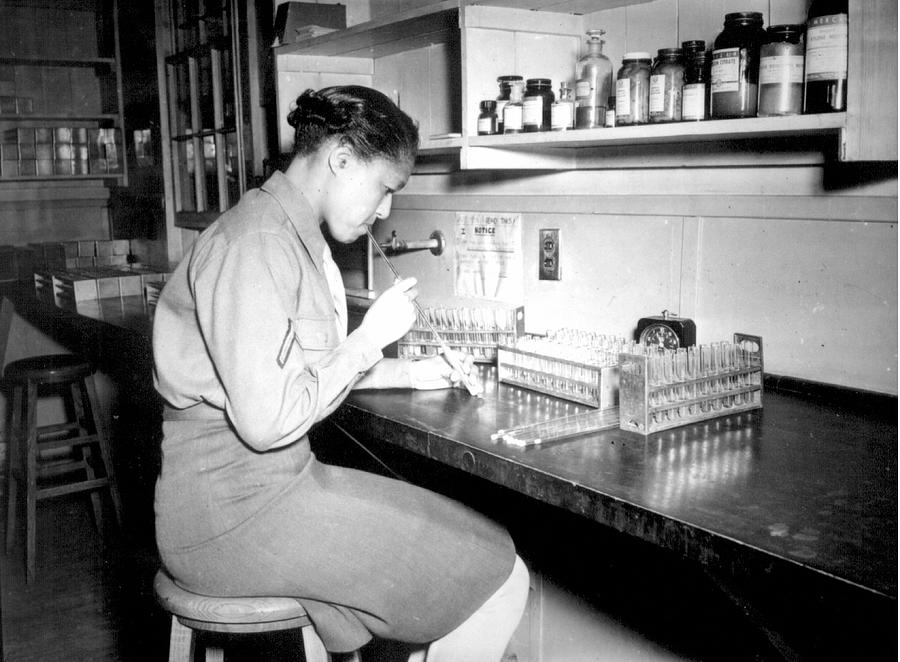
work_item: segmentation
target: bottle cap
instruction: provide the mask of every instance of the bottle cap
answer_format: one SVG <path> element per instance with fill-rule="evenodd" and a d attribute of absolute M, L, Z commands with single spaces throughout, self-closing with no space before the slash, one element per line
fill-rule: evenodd
<path fill-rule="evenodd" d="M 526 85 L 530 87 L 531 86 L 538 86 L 536 87 L 546 86 L 548 87 L 552 85 L 551 79 L 547 78 L 531 78 L 526 80 Z"/>
<path fill-rule="evenodd" d="M 683 51 L 686 53 L 697 52 L 704 52 L 706 49 L 706 45 L 704 40 L 690 40 L 686 41 L 683 41 L 681 46 Z"/>
<path fill-rule="evenodd" d="M 487 100 L 482 100 L 480 103 L 480 110 L 490 112 L 495 110 L 497 105 L 495 100 L 489 99 Z"/>
<path fill-rule="evenodd" d="M 647 52 L 628 52 L 623 55 L 623 60 L 651 60 L 651 55 Z"/>

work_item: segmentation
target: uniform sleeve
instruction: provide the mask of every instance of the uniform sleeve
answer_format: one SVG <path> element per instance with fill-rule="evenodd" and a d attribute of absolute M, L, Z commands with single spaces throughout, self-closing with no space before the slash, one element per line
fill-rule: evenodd
<path fill-rule="evenodd" d="M 276 234 L 259 232 L 223 246 L 194 263 L 192 280 L 200 329 L 225 394 L 225 409 L 239 436 L 250 446 L 261 451 L 285 445 L 302 437 L 312 425 L 333 411 L 364 372 L 382 358 L 381 350 L 359 329 L 334 349 L 324 349 L 313 363 L 297 338 L 299 321 L 293 318 L 297 288 L 318 286 L 308 278 L 306 282 L 283 239 Z"/>

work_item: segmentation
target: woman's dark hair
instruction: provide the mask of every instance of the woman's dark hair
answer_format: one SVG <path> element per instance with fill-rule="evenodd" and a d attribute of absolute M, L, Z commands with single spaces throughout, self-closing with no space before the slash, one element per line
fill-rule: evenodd
<path fill-rule="evenodd" d="M 351 148 L 363 160 L 382 158 L 397 162 L 415 160 L 418 146 L 418 129 L 415 122 L 382 93 L 364 86 L 333 86 L 318 91 L 306 90 L 297 98 L 295 107 L 288 115 L 288 122 L 295 130 L 294 137 L 293 156 L 302 156 L 314 152 L 329 138 L 335 136 Z"/>

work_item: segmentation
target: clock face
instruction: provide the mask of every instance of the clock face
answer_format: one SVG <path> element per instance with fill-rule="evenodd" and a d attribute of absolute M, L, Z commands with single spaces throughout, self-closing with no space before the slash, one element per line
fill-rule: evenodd
<path fill-rule="evenodd" d="M 680 345 L 679 339 L 675 332 L 667 325 L 658 323 L 648 325 L 643 331 L 640 336 L 640 342 L 646 345 L 655 346 L 661 349 L 677 349 Z"/>

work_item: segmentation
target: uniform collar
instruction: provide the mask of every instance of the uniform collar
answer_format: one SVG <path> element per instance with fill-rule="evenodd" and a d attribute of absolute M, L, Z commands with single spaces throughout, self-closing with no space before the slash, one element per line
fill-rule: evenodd
<path fill-rule="evenodd" d="M 328 250 L 328 246 L 323 236 L 319 222 L 305 197 L 289 180 L 282 171 L 276 171 L 260 188 L 274 197 L 284 210 L 296 232 L 300 241 L 304 246 L 318 271 L 324 274 L 323 259 L 323 253 Z"/>

